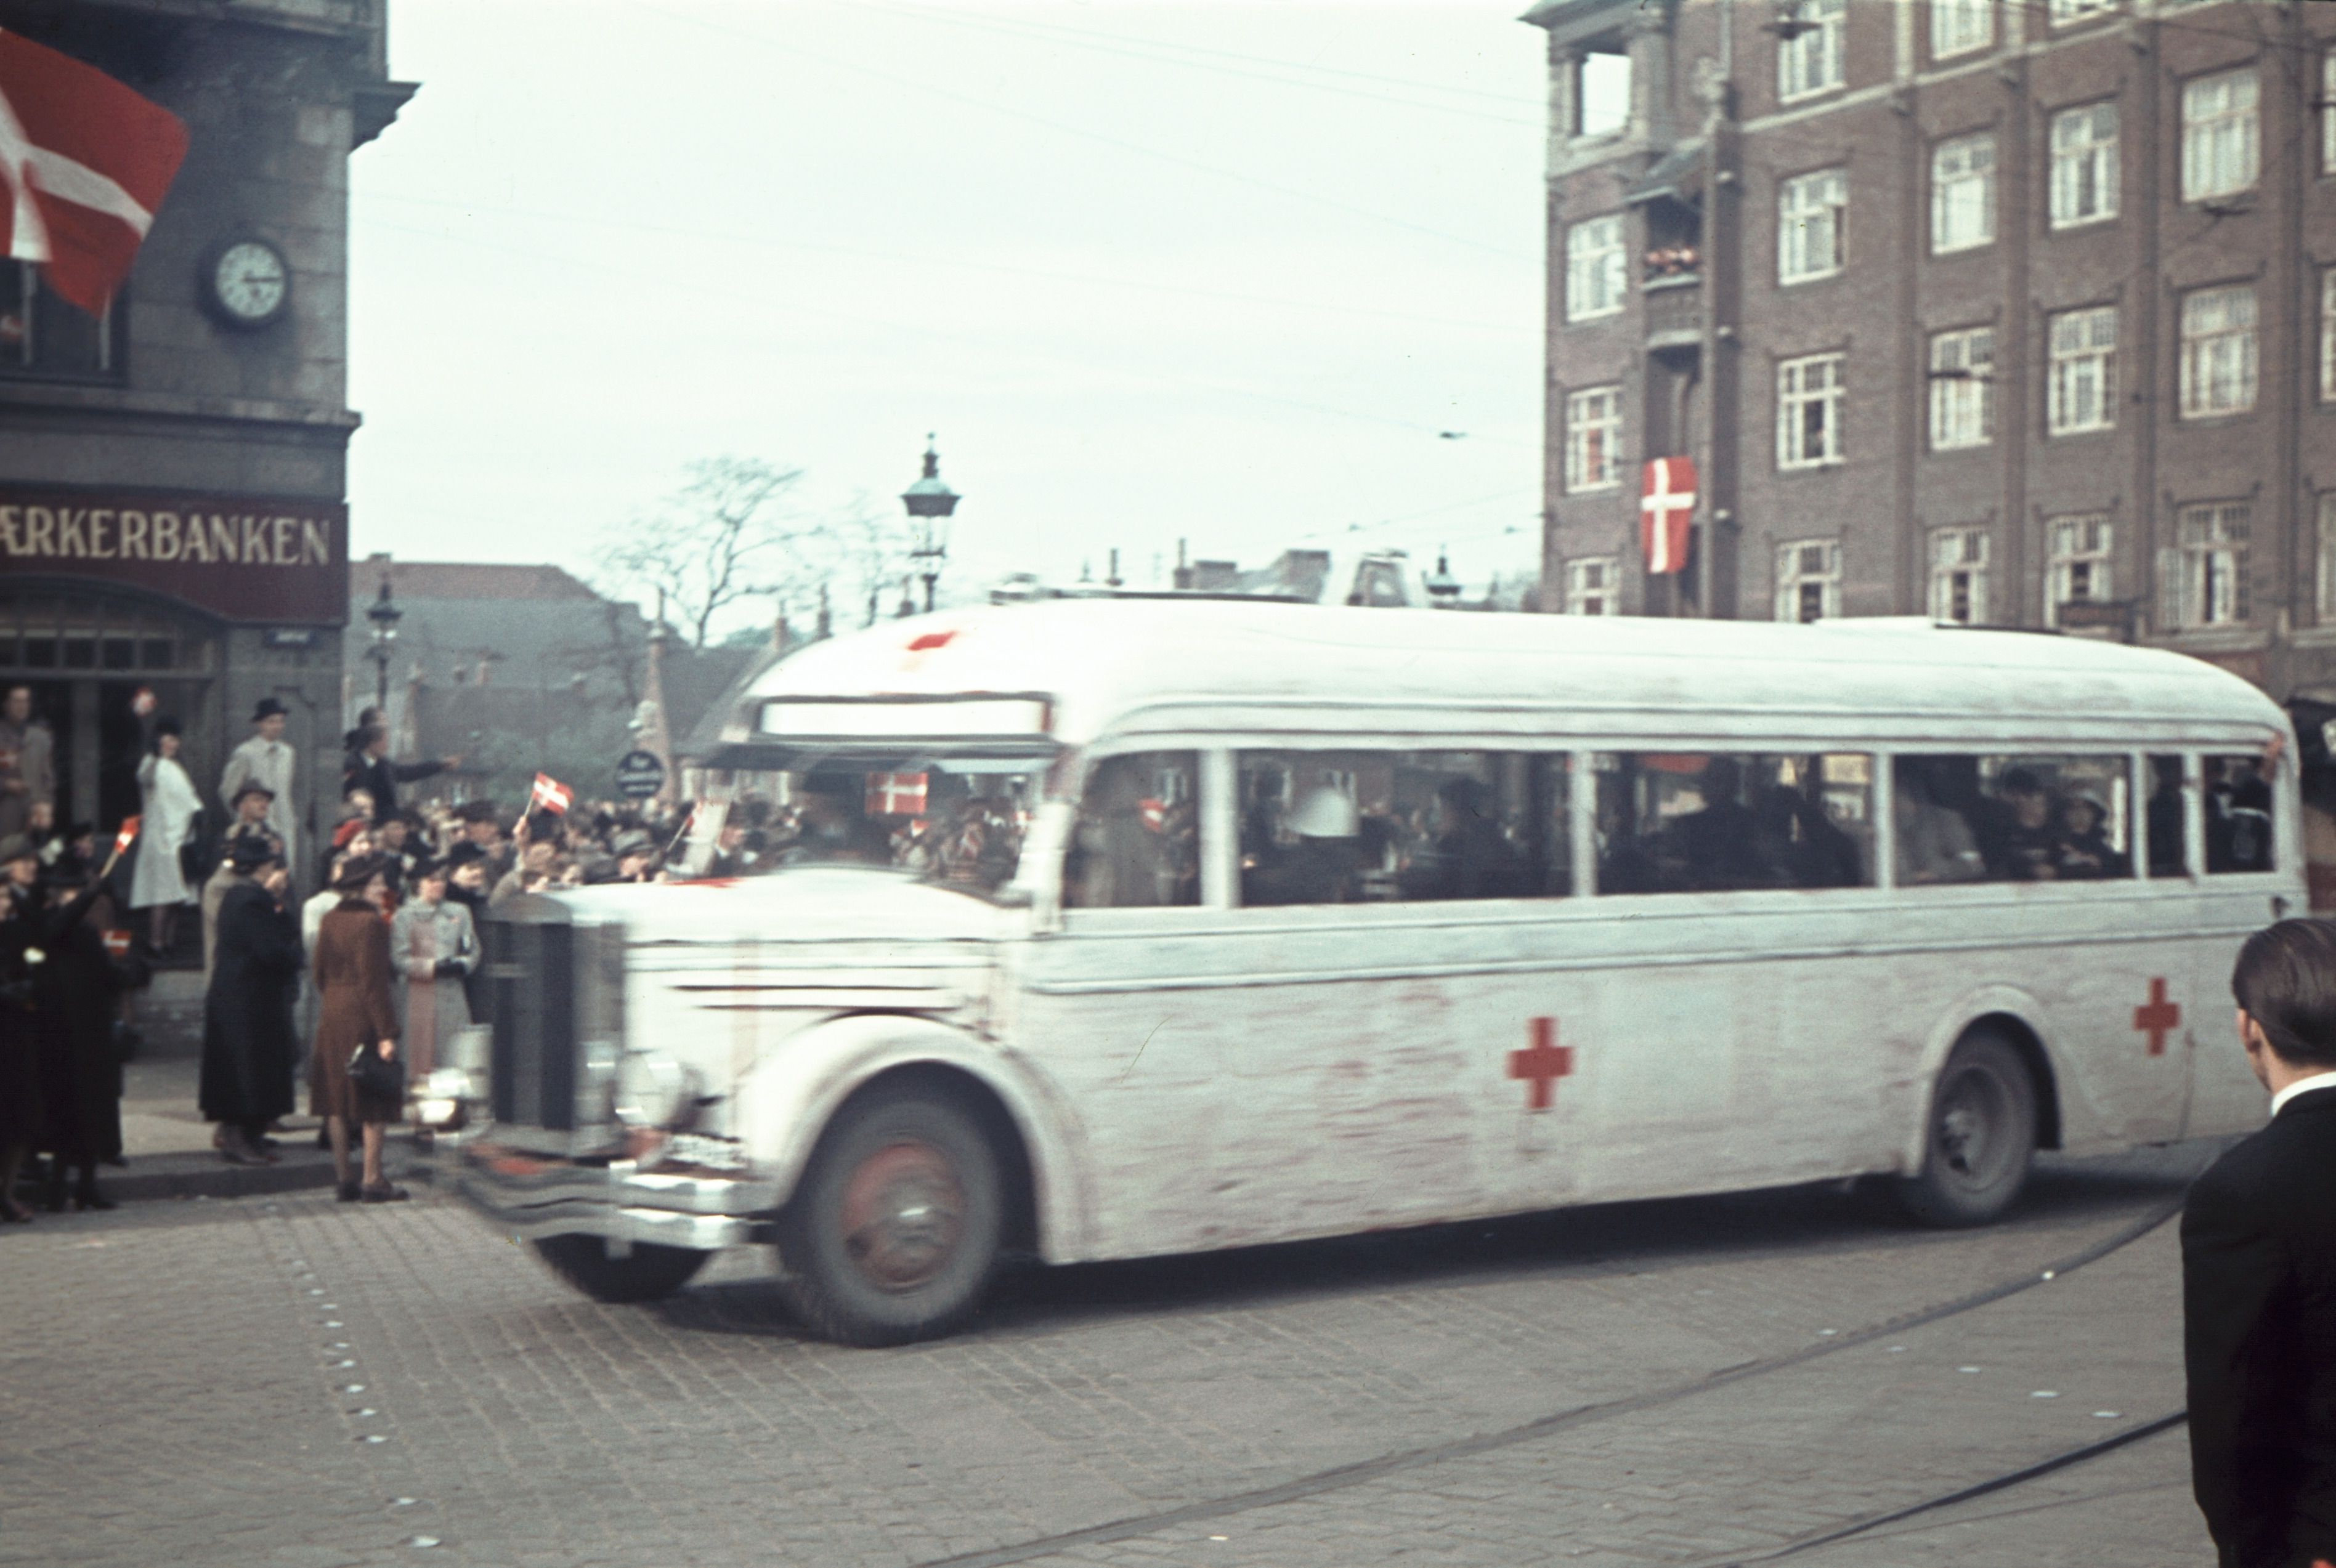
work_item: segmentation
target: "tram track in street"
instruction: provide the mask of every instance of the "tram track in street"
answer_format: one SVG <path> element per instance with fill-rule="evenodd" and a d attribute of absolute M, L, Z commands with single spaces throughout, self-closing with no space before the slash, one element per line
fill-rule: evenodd
<path fill-rule="evenodd" d="M 1915 1311 L 1831 1335 L 1813 1345 L 1751 1360 L 1634 1394 L 1573 1407 L 1507 1428 L 1335 1466 L 1290 1480 L 1006 1545 L 924 1561 L 915 1568 L 1004 1568 L 1084 1547 L 1099 1546 L 1360 1486 L 1383 1479 L 1552 1437 L 1564 1432 L 1671 1407 L 1967 1313 L 2057 1282 L 2139 1241 L 2180 1214 L 2185 1195 L 2161 1201 L 2105 1237 L 2044 1266 Z M 2178 1411 L 2121 1430 L 2098 1442 L 2038 1460 L 1932 1498 L 1847 1521 L 1761 1551 L 1703 1559 L 1696 1568 L 1747 1568 L 1835 1544 L 1913 1516 L 1946 1508 L 2096 1459 L 2169 1428 L 2186 1418 Z"/>

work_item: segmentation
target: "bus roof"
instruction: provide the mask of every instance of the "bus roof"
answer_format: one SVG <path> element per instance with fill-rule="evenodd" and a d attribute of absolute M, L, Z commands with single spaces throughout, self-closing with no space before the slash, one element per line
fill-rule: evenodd
<path fill-rule="evenodd" d="M 1240 713 L 1280 712 L 1276 726 L 1324 731 L 1382 729 L 1399 709 L 1441 718 L 1428 729 L 1544 729 L 1561 712 L 1574 733 L 1626 732 L 1689 721 L 1716 734 L 1866 729 L 1878 740 L 1979 721 L 2015 735 L 2139 740 L 2136 724 L 2195 731 L 2200 740 L 2259 742 L 2287 729 L 2284 714 L 2263 692 L 2232 673 L 2186 655 L 2065 636 L 1972 630 L 1900 618 L 1784 624 L 1201 602 L 1069 600 L 966 608 L 903 619 L 819 643 L 779 663 L 753 684 L 725 740 L 770 740 L 766 718 L 788 734 L 820 732 L 822 712 L 858 698 L 892 703 L 901 737 L 953 702 L 1009 696 L 1045 716 L 1031 728 L 1073 746 L 1118 733 L 1215 729 Z M 978 710 L 992 718 L 1016 704 L 984 701 Z"/>

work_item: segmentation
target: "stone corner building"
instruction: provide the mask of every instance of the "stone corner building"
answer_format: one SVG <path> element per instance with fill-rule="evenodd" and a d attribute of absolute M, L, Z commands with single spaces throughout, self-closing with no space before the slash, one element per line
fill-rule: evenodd
<path fill-rule="evenodd" d="M 287 737 L 300 751 L 298 819 L 311 846 L 338 788 L 342 625 L 347 615 L 346 447 L 359 418 L 346 407 L 347 158 L 391 122 L 414 86 L 386 80 L 384 0 L 0 0 L 0 25 L 104 72 L 186 121 L 190 147 L 125 285 L 103 319 L 93 319 L 47 291 L 37 266 L 0 257 L 0 682 L 30 683 L 58 739 L 60 814 L 111 824 L 140 808 L 134 771 L 150 724 L 131 706 L 141 687 L 184 725 L 190 773 L 208 797 L 259 698 L 274 695 L 290 710 Z M 282 288 L 238 296 L 227 251 L 278 257 Z"/>
<path fill-rule="evenodd" d="M 2273 691 L 2336 692 L 2336 6 L 2157 0 L 1546 0 L 1523 18 L 1547 31 L 1552 72 L 1544 575 L 1552 607 L 1573 612 L 1796 619 L 1895 614 L 2124 637 L 2207 657 Z M 1650 576 L 1640 553 L 1640 460 L 1692 456 L 1700 476 L 1688 571 Z"/>

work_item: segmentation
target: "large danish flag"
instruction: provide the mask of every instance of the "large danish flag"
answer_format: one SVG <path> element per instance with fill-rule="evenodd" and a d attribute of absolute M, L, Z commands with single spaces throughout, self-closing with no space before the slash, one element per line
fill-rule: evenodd
<path fill-rule="evenodd" d="M 92 315 L 101 315 L 123 280 L 188 149 L 188 132 L 180 120 L 102 72 L 15 34 L 0 31 L 0 255 L 44 265 L 44 276 L 57 294 Z"/>
<path fill-rule="evenodd" d="M 1642 544 L 1649 575 L 1676 573 L 1685 569 L 1689 547 L 1692 515 L 1696 501 L 1697 471 L 1693 460 L 1685 456 L 1649 459 L 1645 463 L 1641 505 Z"/>

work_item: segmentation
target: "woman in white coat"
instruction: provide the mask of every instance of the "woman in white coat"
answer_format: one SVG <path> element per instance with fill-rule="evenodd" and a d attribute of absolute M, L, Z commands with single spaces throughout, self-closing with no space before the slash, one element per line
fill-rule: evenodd
<path fill-rule="evenodd" d="M 130 900 L 132 910 L 148 911 L 150 945 L 159 954 L 172 948 L 179 908 L 195 904 L 196 896 L 181 875 L 180 849 L 193 831 L 202 808 L 200 798 L 178 757 L 182 741 L 179 721 L 167 718 L 156 721 L 151 752 L 141 761 L 137 775 L 142 799 L 140 837 Z"/>
<path fill-rule="evenodd" d="M 446 897 L 448 871 L 444 861 L 424 861 L 414 871 L 410 898 L 395 912 L 391 931 L 391 956 L 398 977 L 396 993 L 404 1026 L 404 1049 L 410 1081 L 418 1086 L 434 1067 L 444 1064 L 455 1033 L 471 1023 L 462 981 L 479 963 L 482 952 L 467 906 Z"/>

